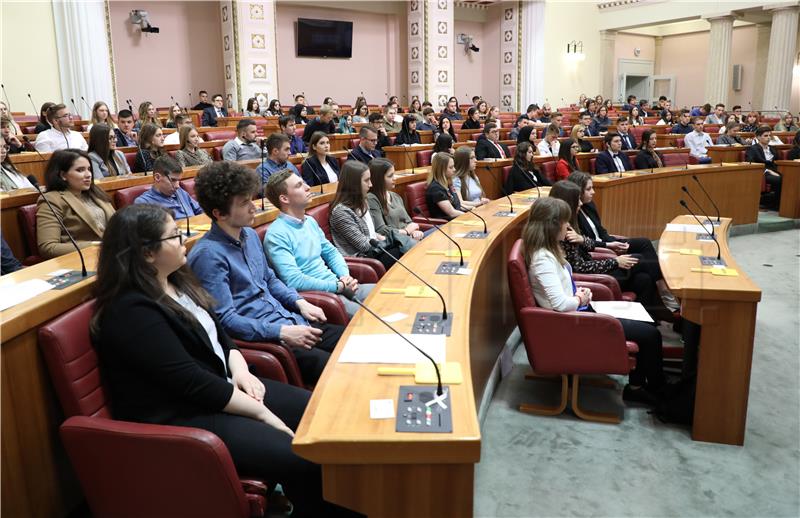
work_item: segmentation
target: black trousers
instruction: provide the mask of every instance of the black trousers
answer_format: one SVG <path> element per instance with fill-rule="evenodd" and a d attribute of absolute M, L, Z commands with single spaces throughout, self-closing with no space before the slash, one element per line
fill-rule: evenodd
<path fill-rule="evenodd" d="M 311 323 L 312 327 L 319 329 L 323 331 L 320 341 L 312 349 L 292 348 L 299 367 L 303 381 L 307 385 L 314 385 L 318 381 L 331 354 L 342 335 L 344 327 L 339 325 L 326 323 L 323 324 Z"/>
<path fill-rule="evenodd" d="M 321 467 L 298 456 L 291 449 L 291 437 L 266 424 L 251 418 L 224 413 L 217 413 L 178 419 L 168 424 L 200 428 L 216 434 L 227 447 L 238 474 L 262 478 L 272 483 L 280 483 L 286 495 L 294 505 L 293 517 L 354 516 L 360 515 L 324 501 L 322 495 Z M 310 391 L 268 379 L 261 379 L 266 388 L 264 404 L 290 428 L 296 430 L 310 397 Z"/>
<path fill-rule="evenodd" d="M 639 263 L 627 270 L 619 267 L 610 273 L 619 283 L 622 290 L 635 292 L 637 301 L 641 303 L 654 319 L 664 320 L 670 317 L 669 313 L 662 301 L 655 282 L 659 277 L 653 277 L 661 273 L 656 261 L 655 269 L 652 262 L 646 261 L 641 254 L 631 254 L 639 259 Z"/>
<path fill-rule="evenodd" d="M 780 204 L 782 181 L 782 176 L 776 176 L 769 174 L 765 173 L 764 177 L 767 185 L 770 186 L 773 196 L 773 200 L 771 206 L 777 210 Z"/>
<path fill-rule="evenodd" d="M 657 328 L 651 324 L 639 321 L 626 319 L 618 319 L 622 326 L 626 339 L 637 343 L 639 350 L 636 356 L 638 365 L 629 373 L 629 384 L 640 386 L 646 386 L 650 389 L 657 390 L 665 384 L 665 377 L 663 371 L 663 361 L 662 338 Z"/>
<path fill-rule="evenodd" d="M 661 271 L 657 253 L 652 243 L 649 239 L 641 237 L 636 237 L 623 240 L 630 245 L 627 253 L 639 256 L 640 262 L 653 279 L 656 281 L 663 279 L 663 275 Z"/>

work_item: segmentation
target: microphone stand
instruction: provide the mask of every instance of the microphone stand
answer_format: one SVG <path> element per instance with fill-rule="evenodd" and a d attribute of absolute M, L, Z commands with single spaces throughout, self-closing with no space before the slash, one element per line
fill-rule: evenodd
<path fill-rule="evenodd" d="M 717 219 L 716 223 L 720 225 L 720 212 L 719 208 L 710 196 L 701 183 L 696 175 L 692 175 L 693 180 L 695 181 L 704 193 L 707 198 L 715 209 L 717 213 Z"/>
<path fill-rule="evenodd" d="M 414 207 L 413 212 L 417 215 L 422 217 L 431 225 L 442 234 L 457 247 L 460 255 L 460 266 L 463 267 L 464 265 L 463 251 L 458 243 L 437 225 L 432 222 L 428 217 L 424 215 L 419 207 Z"/>
<path fill-rule="evenodd" d="M 707 222 L 711 223 L 712 227 L 711 232 L 713 238 L 714 236 L 714 227 L 713 222 L 689 191 L 686 186 L 682 186 L 681 189 L 684 193 L 686 193 L 698 208 L 701 213 L 707 218 Z"/>
<path fill-rule="evenodd" d="M 717 246 L 718 252 L 716 259 L 718 261 L 722 261 L 722 265 L 726 264 L 721 259 L 721 249 L 719 244 L 713 232 L 713 224 L 712 227 L 712 231 L 710 232 L 695 214 L 691 210 L 685 200 L 681 199 L 679 202 L 685 209 L 689 211 L 692 216 L 700 225 L 707 234 L 709 234 Z"/>
<path fill-rule="evenodd" d="M 261 152 L 261 165 L 259 169 L 259 177 L 261 197 L 261 210 L 263 213 L 266 209 L 265 208 L 264 194 L 265 195 L 264 183 L 265 161 L 265 156 L 266 152 L 265 148 L 266 144 L 266 140 L 262 139 L 260 144 Z"/>

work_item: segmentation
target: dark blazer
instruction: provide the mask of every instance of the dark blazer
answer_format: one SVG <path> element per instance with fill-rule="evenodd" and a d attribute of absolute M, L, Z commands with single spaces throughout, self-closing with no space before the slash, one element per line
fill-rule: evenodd
<path fill-rule="evenodd" d="M 377 158 L 382 157 L 382 152 L 376 149 L 370 152 L 365 151 L 360 145 L 348 153 L 348 160 L 352 159 L 368 164 L 373 158 Z"/>
<path fill-rule="evenodd" d="M 114 132 L 116 136 L 116 147 L 122 147 L 139 146 L 135 139 L 130 139 L 118 128 L 114 128 Z"/>
<path fill-rule="evenodd" d="M 402 131 L 400 131 L 397 136 L 395 140 L 394 145 L 410 144 L 421 144 L 420 136 L 418 132 L 411 133 Z"/>
<path fill-rule="evenodd" d="M 302 170 L 301 174 L 306 183 L 311 186 L 330 183 L 328 179 L 327 174 L 316 155 L 310 155 L 302 164 Z M 339 173 L 339 161 L 329 155 L 325 157 L 327 162 L 338 175 Z"/>
<path fill-rule="evenodd" d="M 600 243 L 595 239 L 595 246 L 604 247 L 606 242 L 618 241 L 612 237 L 602 225 L 598 211 L 593 201 L 587 204 L 583 204 L 578 212 L 578 223 L 582 235 L 591 237 L 593 240 L 595 235 L 586 219 L 591 219 L 600 237 Z"/>
<path fill-rule="evenodd" d="M 336 131 L 336 127 L 334 122 L 324 123 L 317 117 L 307 123 L 302 136 L 302 140 L 307 143 L 311 140 L 310 139 L 314 132 L 321 131 L 327 134 L 334 134 Z"/>
<path fill-rule="evenodd" d="M 221 412 L 232 396 L 233 387 L 226 379 L 230 374 L 214 351 L 206 332 L 197 320 L 185 321 L 176 316 L 156 301 L 137 291 L 129 291 L 120 296 L 106 307 L 101 315 L 93 340 L 103 369 L 103 377 L 110 390 L 114 419 L 151 423 L 168 423 L 175 419 L 192 417 L 197 415 Z M 215 322 L 219 341 L 227 360 L 230 350 L 236 349 L 211 310 L 210 314 Z"/>
<path fill-rule="evenodd" d="M 794 146 L 789 151 L 787 156 L 787 160 L 795 160 L 799 158 L 800 158 L 800 147 L 796 146 Z"/>
<path fill-rule="evenodd" d="M 215 108 L 213 106 L 203 110 L 201 121 L 201 126 L 206 126 L 217 127 L 217 117 Z M 221 110 L 223 116 L 228 117 L 228 112 L 224 106 Z"/>
<path fill-rule="evenodd" d="M 765 165 L 765 169 L 769 169 L 777 173 L 777 167 L 773 161 L 767 161 L 765 155 L 764 151 L 760 144 L 756 143 L 748 148 L 746 152 L 746 161 L 749 162 L 761 163 Z M 769 148 L 773 156 L 773 160 L 779 156 L 777 152 L 770 144 Z"/>
<path fill-rule="evenodd" d="M 37 134 L 47 130 L 52 129 L 52 126 L 48 123 L 39 122 L 35 127 L 34 132 Z"/>
<path fill-rule="evenodd" d="M 475 121 L 471 119 L 468 119 L 462 124 L 461 129 L 480 129 L 481 125 L 479 121 Z"/>
<path fill-rule="evenodd" d="M 477 160 L 483 160 L 489 158 L 495 158 L 497 159 L 502 158 L 496 147 L 488 139 L 484 138 L 478 140 L 475 149 L 475 153 Z M 497 144 L 502 148 L 506 158 L 513 158 L 506 145 L 501 143 Z"/>
<path fill-rule="evenodd" d="M 617 172 L 616 166 L 610 152 L 606 150 L 597 154 L 595 166 L 595 173 L 598 174 L 613 172 Z M 624 153 L 621 152 L 618 154 L 625 170 L 631 170 L 632 168 L 630 161 Z"/>
<path fill-rule="evenodd" d="M 524 171 L 515 162 L 504 185 L 505 194 L 509 194 L 534 188 L 544 186 L 548 186 L 552 184 L 540 170 L 536 169 L 533 171 Z"/>
<path fill-rule="evenodd" d="M 636 149 L 637 145 L 634 135 L 629 132 L 625 135 L 620 134 L 622 142 L 622 150 L 627 150 Z"/>
<path fill-rule="evenodd" d="M 591 152 L 594 147 L 589 141 L 583 139 L 579 139 L 578 142 L 581 147 L 581 151 L 582 153 Z"/>
<path fill-rule="evenodd" d="M 656 168 L 660 167 L 653 156 L 648 152 L 644 150 L 640 150 L 635 158 L 635 169 L 649 169 Z M 663 155 L 662 155 L 656 151 L 656 152 L 660 159 L 663 166 L 664 160 Z"/>

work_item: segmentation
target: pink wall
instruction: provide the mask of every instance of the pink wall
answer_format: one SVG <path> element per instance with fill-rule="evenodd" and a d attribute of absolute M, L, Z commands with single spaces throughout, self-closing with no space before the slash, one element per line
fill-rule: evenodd
<path fill-rule="evenodd" d="M 500 105 L 500 85 L 501 77 L 500 70 L 501 58 L 500 43 L 501 39 L 500 30 L 503 6 L 499 4 L 487 8 L 487 20 L 484 25 L 482 44 L 477 45 L 481 50 L 483 57 L 483 70 L 478 72 L 482 78 L 482 95 L 489 105 Z"/>
<path fill-rule="evenodd" d="M 619 79 L 619 59 L 650 61 L 655 61 L 655 40 L 652 36 L 647 36 L 623 33 L 618 33 L 615 40 L 614 77 L 615 92 L 618 87 Z M 637 57 L 633 49 L 640 48 L 640 53 Z M 622 91 L 623 98 L 626 93 Z"/>
<path fill-rule="evenodd" d="M 406 18 L 391 14 L 376 14 L 335 9 L 313 8 L 279 3 L 276 9 L 278 76 L 279 98 L 284 105 L 292 105 L 294 94 L 304 92 L 309 104 L 316 105 L 321 103 L 324 97 L 329 96 L 342 104 L 352 104 L 362 90 L 370 104 L 385 103 L 387 94 L 401 96 L 401 103 L 406 104 L 407 44 L 405 33 Z M 300 58 L 296 56 L 296 19 L 308 18 L 350 21 L 354 23 L 353 30 L 352 59 Z"/>
<path fill-rule="evenodd" d="M 455 93 L 460 103 L 470 103 L 472 96 L 477 95 L 486 96 L 484 84 L 496 80 L 496 76 L 489 77 L 485 75 L 484 64 L 487 55 L 486 40 L 483 23 L 455 20 L 455 37 L 462 33 L 473 36 L 475 46 L 480 47 L 480 52 L 473 52 L 465 53 L 464 45 L 456 43 L 454 47 L 454 57 L 455 79 L 454 87 Z M 495 102 L 489 100 L 486 102 Z"/>
<path fill-rule="evenodd" d="M 746 26 L 733 29 L 731 56 L 731 66 L 738 64 L 743 65 L 742 84 L 742 89 L 738 92 L 733 90 L 732 85 L 732 79 L 729 89 L 728 98 L 728 102 L 731 106 L 736 105 L 741 105 L 745 111 L 749 111 L 751 106 L 755 80 L 757 30 L 755 26 Z"/>
<path fill-rule="evenodd" d="M 137 108 L 139 102 L 148 100 L 159 106 L 168 106 L 172 95 L 178 103 L 188 105 L 190 91 L 196 104 L 198 91 L 204 89 L 212 93 L 224 91 L 221 32 L 218 2 L 202 1 L 191 2 L 123 1 L 109 1 L 117 92 L 120 107 L 125 106 L 124 99 L 132 99 Z M 128 22 L 130 10 L 141 9 L 148 11 L 151 23 L 160 29 L 160 34 L 143 34 Z"/>

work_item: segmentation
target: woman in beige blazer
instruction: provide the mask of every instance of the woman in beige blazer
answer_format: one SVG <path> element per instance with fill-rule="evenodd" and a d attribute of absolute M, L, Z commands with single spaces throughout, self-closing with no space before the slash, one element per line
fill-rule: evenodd
<path fill-rule="evenodd" d="M 114 213 L 114 208 L 106 194 L 95 185 L 89 156 L 85 151 L 74 149 L 55 151 L 49 161 L 45 172 L 46 194 L 55 211 L 51 210 L 44 200 L 40 199 L 37 206 L 37 239 L 40 255 L 47 259 L 73 252 L 74 248 L 69 239 L 58 224 L 59 217 L 79 246 L 83 248 L 100 241 L 108 221 Z"/>

